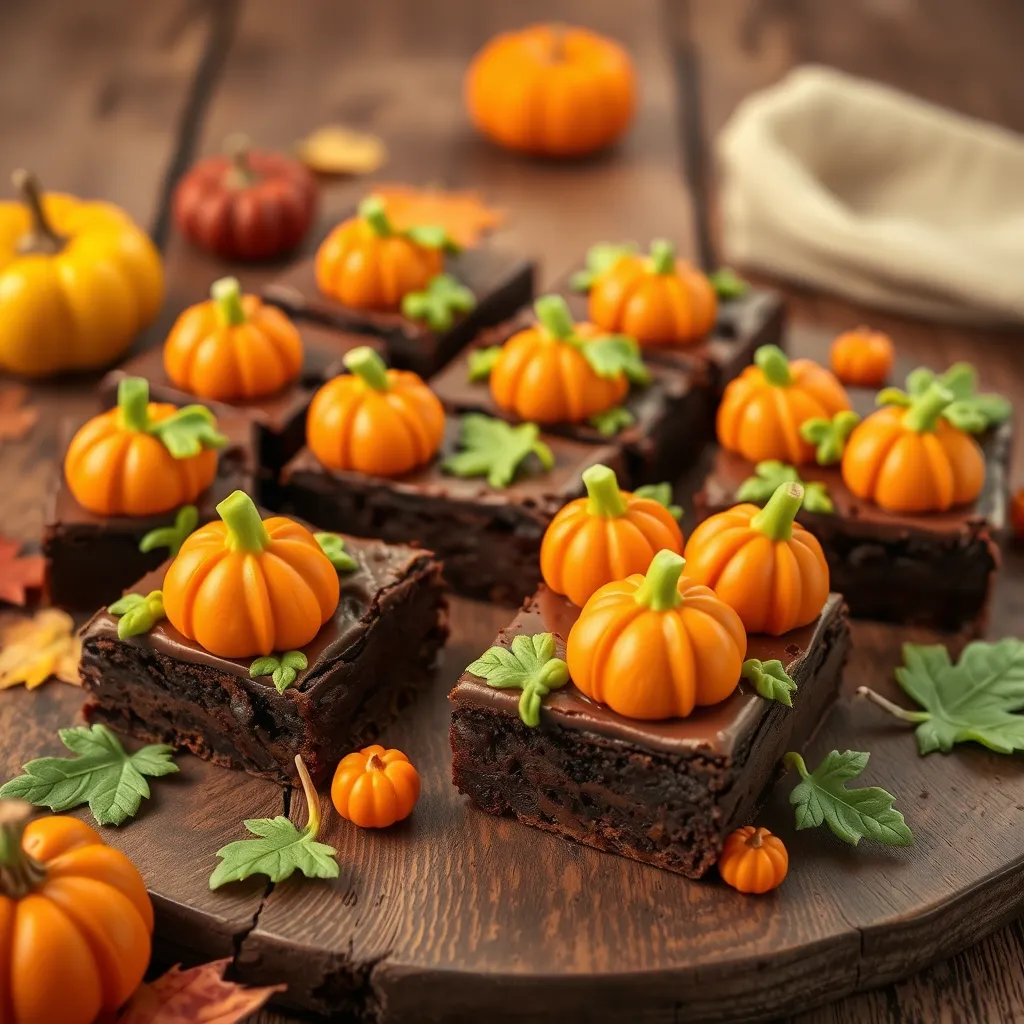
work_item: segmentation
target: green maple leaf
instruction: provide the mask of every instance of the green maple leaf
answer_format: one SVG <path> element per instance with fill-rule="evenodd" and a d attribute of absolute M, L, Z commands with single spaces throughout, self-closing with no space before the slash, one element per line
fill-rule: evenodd
<path fill-rule="evenodd" d="M 174 458 L 179 459 L 195 457 L 204 449 L 218 449 L 227 445 L 227 438 L 218 432 L 215 418 L 210 410 L 203 406 L 197 404 L 183 407 L 169 417 L 149 427 L 149 432 L 159 439 Z"/>
<path fill-rule="evenodd" d="M 648 384 L 651 380 L 650 373 L 643 362 L 639 345 L 636 340 L 625 335 L 610 335 L 596 337 L 589 340 L 574 339 L 574 343 L 598 376 L 611 379 L 624 375 L 632 384 Z"/>
<path fill-rule="evenodd" d="M 797 685 L 788 674 L 780 660 L 774 659 L 764 662 L 757 659 L 749 659 L 743 662 L 741 673 L 742 677 L 752 684 L 759 695 L 765 699 L 779 702 L 788 707 L 792 707 L 792 694 L 798 689 Z"/>
<path fill-rule="evenodd" d="M 127 753 L 113 732 L 103 725 L 60 730 L 59 735 L 64 745 L 78 756 L 69 758 L 45 757 L 28 762 L 23 768 L 25 774 L 8 781 L 0 790 L 0 798 L 19 798 L 55 812 L 63 812 L 87 802 L 96 821 L 102 825 L 119 825 L 136 814 L 143 799 L 150 798 L 150 788 L 144 776 L 158 777 L 180 771 L 171 759 L 174 748 L 163 744 L 145 746 L 133 754 Z"/>
<path fill-rule="evenodd" d="M 643 485 L 636 488 L 633 492 L 636 497 L 645 498 L 656 501 L 667 509 L 676 520 L 681 519 L 684 509 L 679 505 L 673 503 L 673 489 L 671 484 L 667 482 L 660 483 Z"/>
<path fill-rule="evenodd" d="M 823 822 L 841 840 L 855 846 L 865 837 L 890 846 L 904 846 L 913 844 L 913 836 L 901 813 L 892 806 L 896 797 L 879 787 L 847 788 L 847 782 L 862 775 L 870 755 L 866 752 L 846 751 L 841 753 L 833 749 L 812 772 L 808 770 L 803 759 L 798 753 L 790 752 L 785 755 L 786 764 L 796 769 L 802 780 L 791 792 L 789 802 L 794 806 L 797 830 L 820 826 Z"/>
<path fill-rule="evenodd" d="M 610 438 L 635 422 L 635 417 L 630 410 L 622 406 L 617 406 L 590 417 L 588 423 L 603 436 Z"/>
<path fill-rule="evenodd" d="M 495 688 L 518 688 L 522 690 L 519 706 L 520 719 L 529 727 L 539 726 L 541 703 L 551 690 L 560 688 L 568 682 L 568 668 L 563 660 L 555 657 L 556 643 L 552 633 L 542 633 L 533 635 L 519 635 L 514 638 L 510 648 L 495 645 L 467 667 L 466 671 L 481 678 Z"/>
<path fill-rule="evenodd" d="M 468 378 L 470 382 L 481 382 L 488 379 L 502 351 L 502 346 L 496 345 L 487 347 L 471 350 L 468 357 Z"/>
<path fill-rule="evenodd" d="M 722 300 L 731 300 L 742 297 L 750 290 L 750 284 L 729 268 L 721 268 L 709 274 L 709 280 L 718 298 Z"/>
<path fill-rule="evenodd" d="M 148 633 L 157 623 L 165 618 L 162 590 L 155 590 L 144 596 L 136 593 L 127 594 L 109 606 L 107 610 L 111 615 L 120 616 L 117 627 L 118 637 L 123 640 L 133 636 Z"/>
<path fill-rule="evenodd" d="M 154 529 L 144 535 L 139 544 L 139 552 L 149 552 L 161 547 L 168 547 L 168 557 L 175 557 L 185 541 L 197 527 L 199 515 L 196 505 L 184 505 L 178 511 L 173 525 Z"/>
<path fill-rule="evenodd" d="M 295 650 L 285 652 L 278 658 L 271 656 L 257 658 L 250 664 L 249 673 L 252 678 L 270 676 L 278 692 L 282 693 L 294 683 L 299 672 L 307 669 L 308 663 L 307 657 L 302 651 Z"/>
<path fill-rule="evenodd" d="M 736 499 L 741 502 L 749 502 L 762 505 L 766 503 L 782 483 L 799 482 L 804 488 L 804 499 L 802 507 L 805 511 L 822 514 L 834 514 L 834 506 L 826 485 L 820 482 L 806 482 L 801 479 L 796 468 L 776 460 L 766 460 L 757 464 L 753 475 L 742 482 L 736 492 Z"/>
<path fill-rule="evenodd" d="M 320 827 L 319 799 L 301 758 L 297 756 L 296 761 L 307 805 L 307 826 L 300 831 L 286 816 L 243 821 L 245 828 L 257 838 L 233 841 L 217 851 L 216 856 L 221 859 L 209 880 L 211 890 L 233 881 L 240 881 L 257 874 L 265 875 L 274 883 L 282 881 L 297 871 L 310 878 L 336 878 L 339 874 L 335 848 L 317 841 Z"/>
<path fill-rule="evenodd" d="M 471 412 L 461 417 L 460 451 L 447 457 L 441 466 L 444 471 L 459 477 L 486 477 L 489 485 L 497 489 L 510 486 L 520 466 L 529 455 L 535 455 L 546 471 L 554 466 L 554 457 L 549 447 L 540 440 L 540 428 L 535 424 L 529 423 L 513 426 L 502 420 Z"/>
<path fill-rule="evenodd" d="M 622 256 L 636 253 L 638 249 L 636 243 L 629 242 L 618 244 L 602 242 L 589 247 L 585 259 L 585 269 L 574 273 L 570 278 L 569 285 L 574 292 L 589 292 L 596 277 L 603 273 L 616 263 Z"/>
<path fill-rule="evenodd" d="M 915 725 L 919 753 L 925 755 L 936 751 L 949 752 L 956 743 L 974 741 L 998 753 L 1011 754 L 1016 750 L 1024 750 L 1024 698 L 1024 641 L 1012 637 L 995 643 L 977 641 L 967 645 L 955 666 L 943 645 L 903 644 L 904 665 L 894 671 L 899 685 L 923 710 L 909 712 L 866 687 L 857 691 L 902 720 Z"/>
<path fill-rule="evenodd" d="M 338 534 L 327 532 L 317 532 L 312 535 L 324 553 L 338 572 L 349 572 L 357 570 L 359 566 L 355 559 L 345 550 L 344 539 Z"/>
<path fill-rule="evenodd" d="M 424 321 L 433 331 L 445 331 L 451 328 L 456 313 L 467 313 L 476 307 L 476 299 L 472 291 L 463 285 L 452 274 L 442 273 L 432 278 L 424 290 L 409 293 L 404 296 L 401 303 L 401 309 L 404 315 L 412 319 Z"/>
<path fill-rule="evenodd" d="M 860 421 L 859 415 L 851 410 L 841 410 L 830 419 L 815 417 L 804 422 L 800 427 L 800 436 L 808 443 L 816 446 L 816 462 L 821 465 L 831 465 L 839 462 L 842 458 L 846 443 L 853 430 Z"/>

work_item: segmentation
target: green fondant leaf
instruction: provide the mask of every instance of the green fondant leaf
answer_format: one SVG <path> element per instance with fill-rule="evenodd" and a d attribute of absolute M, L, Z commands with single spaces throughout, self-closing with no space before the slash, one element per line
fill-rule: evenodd
<path fill-rule="evenodd" d="M 650 372 L 644 364 L 639 345 L 633 338 L 623 335 L 608 335 L 586 340 L 574 339 L 575 344 L 597 375 L 606 378 L 613 379 L 623 375 L 633 384 L 649 384 L 651 380 Z"/>
<path fill-rule="evenodd" d="M 209 409 L 200 405 L 190 405 L 180 409 L 169 417 L 150 426 L 149 431 L 161 441 L 175 459 L 192 458 L 205 449 L 218 449 L 227 445 L 227 438 L 217 431 L 215 418 Z"/>
<path fill-rule="evenodd" d="M 479 382 L 488 380 L 502 350 L 502 346 L 496 345 L 470 351 L 468 359 L 468 379 L 472 382 Z"/>
<path fill-rule="evenodd" d="M 587 422 L 603 436 L 610 437 L 615 435 L 635 422 L 635 417 L 630 410 L 622 406 L 616 406 L 591 417 Z"/>
<path fill-rule="evenodd" d="M 742 666 L 741 675 L 753 685 L 758 694 L 767 700 L 776 701 L 792 708 L 792 694 L 796 692 L 797 685 L 788 674 L 780 660 L 775 659 L 764 662 L 757 659 L 747 659 Z"/>
<path fill-rule="evenodd" d="M 830 514 L 834 512 L 834 506 L 825 484 L 820 482 L 806 482 L 801 479 L 796 468 L 776 460 L 766 460 L 756 464 L 754 475 L 741 483 L 736 493 L 736 500 L 763 505 L 769 500 L 781 484 L 793 482 L 800 483 L 804 488 L 805 493 L 802 508 L 809 513 Z"/>
<path fill-rule="evenodd" d="M 476 306 L 476 300 L 474 294 L 451 274 L 443 273 L 434 277 L 423 291 L 409 293 L 402 298 L 401 307 L 403 314 L 411 319 L 425 321 L 433 331 L 445 331 L 451 328 L 456 313 L 468 313 Z"/>
<path fill-rule="evenodd" d="M 139 552 L 148 552 L 163 547 L 168 547 L 168 557 L 172 558 L 176 556 L 185 540 L 194 532 L 198 524 L 198 508 L 194 505 L 185 505 L 178 510 L 173 526 L 157 528 L 144 535 L 139 544 Z"/>
<path fill-rule="evenodd" d="M 842 458 L 847 440 L 860 420 L 858 414 L 850 410 L 842 410 L 829 419 L 816 417 L 805 421 L 800 428 L 801 437 L 808 443 L 816 446 L 816 462 L 821 465 L 831 465 L 839 462 Z"/>
<path fill-rule="evenodd" d="M 721 268 L 709 274 L 709 280 L 718 298 L 725 301 L 731 300 L 742 297 L 750 290 L 750 284 L 729 268 Z"/>
<path fill-rule="evenodd" d="M 344 540 L 340 535 L 328 532 L 316 532 L 313 536 L 324 553 L 338 572 L 349 572 L 357 570 L 359 566 L 355 559 L 345 551 Z"/>
<path fill-rule="evenodd" d="M 108 613 L 119 617 L 117 629 L 118 637 L 123 640 L 147 633 L 160 621 L 165 617 L 162 591 L 155 590 L 144 596 L 134 593 L 125 595 L 108 607 Z"/>
<path fill-rule="evenodd" d="M 679 505 L 673 503 L 673 489 L 671 484 L 667 482 L 643 485 L 636 488 L 633 492 L 635 496 L 656 501 L 667 509 L 675 519 L 680 520 L 683 514 L 683 508 Z"/>
<path fill-rule="evenodd" d="M 499 489 L 510 485 L 522 463 L 531 455 L 536 456 L 545 470 L 550 470 L 554 464 L 554 457 L 549 447 L 540 440 L 540 428 L 529 422 L 514 427 L 503 420 L 473 413 L 461 417 L 460 451 L 447 457 L 441 466 L 444 471 L 459 477 L 486 477 L 490 486 Z"/>
<path fill-rule="evenodd" d="M 615 244 L 602 242 L 591 246 L 586 253 L 585 262 L 585 269 L 572 274 L 569 284 L 571 289 L 578 292 L 588 292 L 592 286 L 595 278 L 609 269 L 623 256 L 638 252 L 638 246 L 634 243 Z"/>

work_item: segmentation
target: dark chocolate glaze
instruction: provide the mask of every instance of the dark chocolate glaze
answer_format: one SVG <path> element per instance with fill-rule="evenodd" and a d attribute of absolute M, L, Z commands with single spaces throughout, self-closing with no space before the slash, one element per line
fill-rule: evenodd
<path fill-rule="evenodd" d="M 588 698 L 571 683 L 551 694 L 542 705 L 542 725 L 576 729 L 620 739 L 638 746 L 690 757 L 702 753 L 729 758 L 745 747 L 773 706 L 743 682 L 726 701 L 711 707 L 697 708 L 689 717 L 656 721 L 631 720 Z M 817 622 L 779 637 L 755 635 L 748 637 L 747 658 L 781 661 L 798 686 L 805 681 L 805 657 L 819 642 L 830 624 L 843 612 L 842 596 L 831 594 Z M 558 657 L 565 658 L 565 639 L 580 611 L 573 603 L 542 586 L 536 595 L 528 600 L 510 626 L 500 632 L 494 644 L 509 647 L 515 636 L 551 632 L 556 635 Z M 519 691 L 493 688 L 479 677 L 464 672 L 449 697 L 457 708 L 474 707 L 487 709 L 518 717 Z"/>

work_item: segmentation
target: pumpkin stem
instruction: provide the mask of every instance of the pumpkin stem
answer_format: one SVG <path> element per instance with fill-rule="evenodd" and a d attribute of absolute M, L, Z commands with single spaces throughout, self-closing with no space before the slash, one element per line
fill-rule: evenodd
<path fill-rule="evenodd" d="M 756 849 L 761 848 L 763 844 L 763 838 L 764 830 L 760 827 L 756 827 L 753 833 L 748 838 L 746 842 L 749 847 Z"/>
<path fill-rule="evenodd" d="M 149 400 L 149 383 L 144 377 L 126 377 L 118 383 L 118 406 L 121 422 L 125 429 L 142 433 L 147 432 L 149 428 L 148 404 Z"/>
<path fill-rule="evenodd" d="M 259 553 L 269 544 L 270 538 L 257 509 L 251 498 L 241 490 L 236 490 L 216 506 L 216 511 L 228 528 L 226 544 L 230 550 L 252 553 Z"/>
<path fill-rule="evenodd" d="M 372 195 L 363 199 L 358 206 L 358 215 L 369 224 L 374 233 L 380 237 L 389 237 L 393 232 L 392 226 L 387 215 L 384 201 L 376 196 Z"/>
<path fill-rule="evenodd" d="M 224 150 L 231 162 L 231 167 L 226 176 L 226 183 L 229 188 L 248 188 L 258 180 L 249 160 L 251 145 L 249 138 L 244 133 L 233 133 L 226 138 L 224 144 Z"/>
<path fill-rule="evenodd" d="M 939 418 L 954 399 L 953 393 L 940 383 L 934 381 L 920 397 L 914 400 L 902 417 L 902 423 L 908 429 L 918 433 L 930 433 L 935 431 Z"/>
<path fill-rule="evenodd" d="M 12 173 L 12 182 L 29 212 L 31 219 L 30 231 L 18 240 L 16 247 L 18 253 L 24 255 L 53 255 L 62 251 L 66 243 L 67 239 L 57 233 L 49 222 L 44 208 L 41 190 L 37 178 L 25 169 L 18 169 Z"/>
<path fill-rule="evenodd" d="M 676 253 L 674 245 L 670 241 L 663 239 L 659 239 L 652 242 L 650 249 L 650 255 L 651 267 L 654 273 L 660 275 L 668 275 L 675 273 L 676 259 Z"/>
<path fill-rule="evenodd" d="M 377 771 L 384 770 L 386 766 L 384 761 L 375 753 L 373 753 L 368 757 L 365 768 L 369 771 Z"/>
<path fill-rule="evenodd" d="M 217 280 L 211 285 L 210 294 L 215 306 L 218 321 L 221 326 L 237 326 L 245 323 L 248 319 L 242 304 L 241 288 L 238 280 L 233 277 L 226 277 Z"/>
<path fill-rule="evenodd" d="M 803 486 L 796 482 L 788 482 L 780 485 L 761 511 L 750 519 L 751 528 L 763 534 L 773 541 L 785 541 L 791 539 L 794 519 L 802 504 L 805 492 Z"/>
<path fill-rule="evenodd" d="M 35 810 L 28 802 L 20 800 L 2 800 L 0 804 L 0 896 L 13 900 L 19 900 L 39 885 L 45 874 L 45 870 L 41 864 L 25 852 L 22 845 L 24 831 Z"/>
<path fill-rule="evenodd" d="M 581 474 L 589 497 L 587 508 L 588 514 L 607 518 L 616 518 L 624 514 L 627 508 L 627 503 L 619 488 L 614 471 L 606 466 L 598 464 L 590 467 Z"/>
<path fill-rule="evenodd" d="M 314 838 L 318 836 L 321 822 L 319 797 L 300 754 L 295 756 L 295 763 L 302 787 L 307 807 L 307 822 L 305 832 Z"/>
<path fill-rule="evenodd" d="M 754 357 L 755 364 L 762 372 L 769 384 L 780 387 L 786 387 L 792 385 L 792 376 L 790 372 L 789 363 L 785 354 L 777 345 L 763 345 L 756 350 Z"/>
<path fill-rule="evenodd" d="M 544 329 L 557 340 L 567 340 L 575 334 L 575 325 L 567 304 L 564 298 L 558 295 L 547 295 L 537 299 L 534 304 L 534 309 L 537 317 Z"/>
<path fill-rule="evenodd" d="M 390 390 L 390 384 L 385 363 L 377 352 L 368 346 L 360 346 L 350 351 L 343 359 L 343 364 L 354 375 L 358 377 L 372 390 L 380 392 L 386 392 Z"/>
<path fill-rule="evenodd" d="M 678 582 L 685 563 L 682 556 L 668 549 L 663 549 L 654 556 L 644 580 L 635 592 L 634 599 L 637 603 L 659 612 L 671 610 L 679 605 L 683 599 L 678 590 Z"/>

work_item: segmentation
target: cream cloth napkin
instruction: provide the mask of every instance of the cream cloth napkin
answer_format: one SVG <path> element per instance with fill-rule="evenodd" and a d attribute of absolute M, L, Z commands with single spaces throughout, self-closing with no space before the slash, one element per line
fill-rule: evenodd
<path fill-rule="evenodd" d="M 724 256 L 728 262 L 817 286 L 865 304 L 937 320 L 986 324 L 1024 321 L 1024 137 L 939 108 L 893 90 L 822 67 L 810 66 L 794 70 L 780 83 L 743 101 L 721 132 L 716 146 L 724 178 L 721 194 Z"/>

